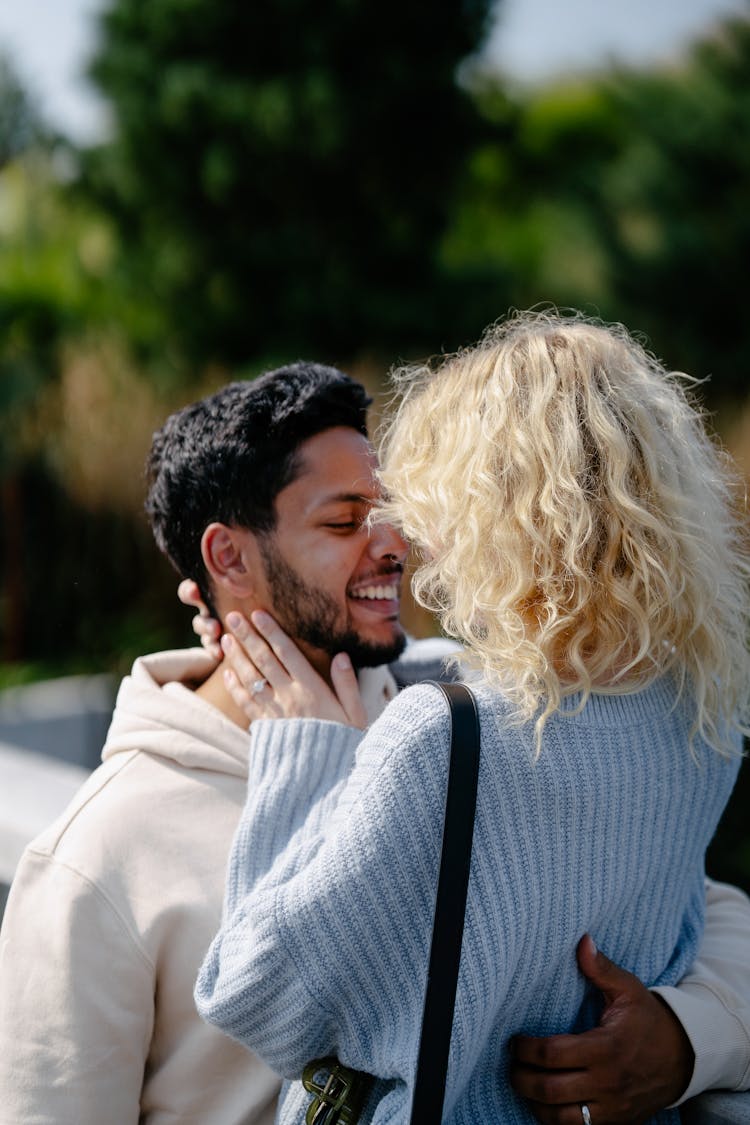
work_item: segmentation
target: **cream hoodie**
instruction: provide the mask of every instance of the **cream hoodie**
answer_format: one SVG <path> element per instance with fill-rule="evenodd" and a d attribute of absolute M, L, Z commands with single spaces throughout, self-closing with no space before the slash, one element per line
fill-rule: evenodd
<path fill-rule="evenodd" d="M 142 657 L 122 684 L 100 767 L 89 778 L 64 814 L 27 849 L 14 880 L 4 920 L 0 950 L 0 1121 L 5 1125 L 124 1125 L 134 1124 L 271 1125 L 280 1081 L 259 1059 L 200 1020 L 193 1005 L 193 984 L 204 955 L 220 921 L 227 854 L 245 798 L 248 739 L 246 733 L 183 685 L 203 680 L 214 666 L 200 649 Z M 366 671 L 362 685 L 369 711 L 378 712 L 396 690 L 387 668 Z"/>

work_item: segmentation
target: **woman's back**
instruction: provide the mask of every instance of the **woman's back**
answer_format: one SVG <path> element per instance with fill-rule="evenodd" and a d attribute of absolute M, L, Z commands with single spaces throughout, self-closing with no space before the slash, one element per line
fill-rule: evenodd
<path fill-rule="evenodd" d="M 600 1005 L 576 969 L 575 950 L 580 937 L 588 931 L 601 949 L 651 985 L 677 983 L 693 961 L 703 928 L 703 856 L 733 785 L 738 763 L 697 744 L 698 765 L 688 751 L 689 723 L 669 681 L 661 681 L 634 695 L 592 695 L 581 714 L 573 715 L 571 702 L 545 726 L 542 753 L 535 759 L 533 730 L 507 727 L 507 708 L 495 692 L 479 692 L 482 757 L 472 873 L 446 1107 L 448 1121 L 531 1120 L 531 1115 L 505 1084 L 509 1036 L 519 1032 L 542 1035 L 594 1026 Z"/>
<path fill-rule="evenodd" d="M 651 985 L 676 983 L 693 961 L 704 921 L 703 855 L 736 776 L 737 762 L 698 745 L 699 765 L 688 752 L 688 723 L 667 680 L 634 695 L 592 695 L 581 714 L 557 714 L 546 724 L 541 755 L 535 759 L 533 725 L 508 726 L 508 704 L 495 690 L 478 689 L 482 750 L 472 866 L 444 1116 L 451 1123 L 532 1121 L 529 1110 L 512 1092 L 506 1080 L 509 1038 L 516 1033 L 547 1034 L 585 1028 L 597 1022 L 597 1004 L 576 968 L 575 948 L 586 931 L 605 952 Z M 278 964 L 259 951 L 250 973 L 272 973 L 293 962 L 294 980 L 284 972 L 284 1010 L 301 1013 L 317 1000 L 321 1034 L 334 1034 L 336 1054 L 352 1067 L 395 1078 L 378 1086 L 369 1122 L 407 1122 L 422 1011 L 448 767 L 449 716 L 442 695 L 427 684 L 405 691 L 368 733 L 348 781 L 318 840 L 298 836 L 291 850 L 316 850 L 304 876 L 274 890 L 268 940 L 285 951 Z M 266 726 L 253 739 L 259 755 L 293 741 L 296 769 L 310 769 L 329 724 L 311 724 L 306 731 L 287 723 L 281 740 Z M 281 1122 L 301 1121 L 305 1095 L 296 1084 L 282 1098 Z M 265 946 L 265 926 L 254 931 L 253 942 Z M 242 1026 L 261 1017 L 245 1008 Z M 299 1029 L 310 1046 L 310 1027 Z M 248 945 L 238 955 L 253 959 Z M 288 1052 L 291 1021 L 284 1030 Z"/>

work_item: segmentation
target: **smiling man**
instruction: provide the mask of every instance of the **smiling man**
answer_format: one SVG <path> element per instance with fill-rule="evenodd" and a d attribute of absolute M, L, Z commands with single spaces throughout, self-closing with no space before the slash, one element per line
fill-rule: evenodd
<path fill-rule="evenodd" d="M 263 1125 L 272 1122 L 280 1081 L 262 1062 L 200 1020 L 193 1004 L 194 979 L 220 918 L 227 854 L 246 795 L 248 722 L 233 703 L 220 668 L 203 652 L 191 650 L 141 658 L 123 682 L 100 766 L 62 817 L 28 848 L 15 878 L 3 925 L 0 981 L 0 1118 L 4 1124 L 88 1125 L 181 1122 L 208 1125 Z M 363 387 L 332 368 L 300 362 L 250 382 L 235 383 L 171 416 L 152 441 L 147 507 L 157 542 L 181 574 L 197 579 L 203 596 L 222 620 L 233 611 L 269 610 L 295 638 L 321 676 L 329 679 L 332 655 L 345 651 L 357 669 L 367 718 L 376 716 L 405 680 L 437 674 L 448 642 L 417 642 L 394 664 L 407 643 L 397 615 L 406 544 L 387 526 L 368 530 L 365 520 L 377 493 L 373 456 L 366 434 L 367 395 Z"/>
<path fill-rule="evenodd" d="M 377 495 L 374 456 L 364 433 L 340 424 L 308 438 L 294 452 L 291 469 L 295 477 L 275 496 L 275 526 L 269 531 L 209 526 L 203 540 L 209 568 L 219 573 L 223 564 L 216 554 L 234 534 L 240 553 L 245 549 L 250 560 L 255 597 L 262 605 L 276 607 L 276 616 L 285 631 L 294 637 L 321 673 L 328 676 L 327 660 L 341 650 L 348 653 L 356 667 L 374 667 L 394 660 L 406 646 L 399 618 L 399 599 L 406 545 L 393 529 L 381 525 L 368 531 L 364 524 Z"/>

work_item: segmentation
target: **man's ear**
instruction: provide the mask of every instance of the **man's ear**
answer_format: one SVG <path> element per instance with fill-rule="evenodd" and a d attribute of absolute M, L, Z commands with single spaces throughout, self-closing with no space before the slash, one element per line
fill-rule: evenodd
<path fill-rule="evenodd" d="M 201 552 L 205 567 L 214 584 L 236 598 L 246 599 L 255 592 L 259 549 L 252 533 L 246 529 L 231 527 L 221 523 L 210 523 L 204 531 L 201 540 Z"/>

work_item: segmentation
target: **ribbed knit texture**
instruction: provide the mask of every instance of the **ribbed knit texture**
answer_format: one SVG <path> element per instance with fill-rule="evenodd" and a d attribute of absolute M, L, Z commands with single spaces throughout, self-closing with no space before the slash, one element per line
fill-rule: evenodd
<path fill-rule="evenodd" d="M 472 868 L 444 1115 L 450 1123 L 532 1122 L 533 1118 L 507 1084 L 508 1039 L 513 1033 L 548 1034 L 592 1026 L 600 1003 L 577 971 L 574 948 L 588 930 L 602 950 L 650 984 L 675 984 L 692 962 L 703 927 L 703 858 L 739 766 L 700 744 L 697 766 L 688 752 L 689 717 L 666 681 L 634 695 L 592 697 L 581 714 L 561 713 L 547 722 L 540 759 L 534 760 L 531 728 L 508 726 L 506 701 L 497 693 L 479 689 L 482 754 Z M 256 1051 L 281 1073 L 296 1079 L 309 1059 L 335 1053 L 344 1063 L 382 1077 L 364 1119 L 378 1123 L 407 1121 L 418 1042 L 436 886 L 448 765 L 449 721 L 445 700 L 434 688 L 424 684 L 404 691 L 367 734 L 316 720 L 267 721 L 252 726 L 248 799 L 232 852 L 223 927 L 209 950 L 195 990 L 200 1014 Z M 301 1123 L 309 1096 L 294 1082 L 282 1097 L 279 1121 Z M 676 1111 L 665 1111 L 657 1120 L 677 1121 Z"/>

